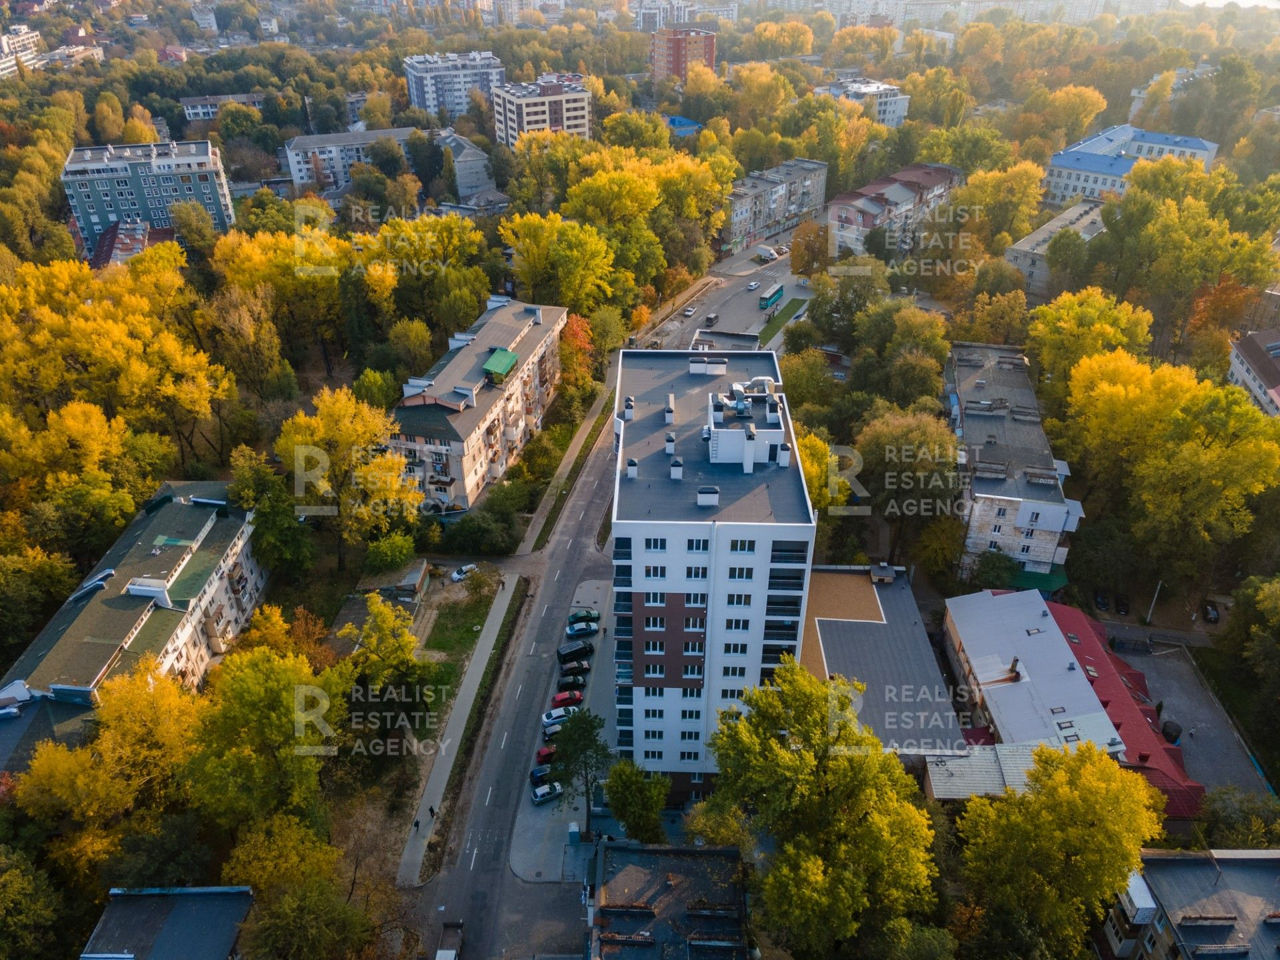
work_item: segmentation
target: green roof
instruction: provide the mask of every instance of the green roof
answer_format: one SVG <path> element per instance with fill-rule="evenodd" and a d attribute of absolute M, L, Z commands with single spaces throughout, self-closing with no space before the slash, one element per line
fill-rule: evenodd
<path fill-rule="evenodd" d="M 497 377 L 504 377 L 515 367 L 519 359 L 517 354 L 505 348 L 497 348 L 492 353 L 490 357 L 483 365 L 483 370 L 487 373 Z"/>
<path fill-rule="evenodd" d="M 1013 580 L 1012 586 L 1017 589 L 1035 589 L 1045 593 L 1052 593 L 1067 585 L 1068 579 L 1063 566 L 1059 564 L 1053 564 L 1049 573 L 1036 573 L 1023 570 Z"/>

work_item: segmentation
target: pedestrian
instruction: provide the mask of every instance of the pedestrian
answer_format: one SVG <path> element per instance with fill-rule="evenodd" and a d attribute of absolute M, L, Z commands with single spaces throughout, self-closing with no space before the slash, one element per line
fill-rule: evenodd
<path fill-rule="evenodd" d="M 436 812 L 433 806 L 429 806 L 429 815 L 433 820 L 436 816 Z"/>
<path fill-rule="evenodd" d="M 420 825 L 420 821 L 416 818 L 413 824 L 413 828 L 415 833 L 419 830 Z"/>

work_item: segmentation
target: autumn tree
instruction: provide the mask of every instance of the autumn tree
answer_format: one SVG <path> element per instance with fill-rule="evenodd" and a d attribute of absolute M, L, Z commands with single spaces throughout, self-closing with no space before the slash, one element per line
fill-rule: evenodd
<path fill-rule="evenodd" d="M 560 337 L 561 384 L 565 390 L 579 391 L 591 385 L 595 371 L 595 353 L 593 349 L 593 335 L 591 323 L 579 314 L 570 314 Z"/>
<path fill-rule="evenodd" d="M 504 221 L 499 229 L 503 242 L 514 248 L 513 268 L 521 296 L 530 302 L 563 305 L 575 313 L 588 314 L 612 295 L 613 253 L 599 232 L 589 225 L 565 220 L 558 214 L 521 214 Z"/>
<path fill-rule="evenodd" d="M 621 760 L 613 765 L 604 783 L 605 797 L 611 812 L 622 826 L 628 838 L 643 843 L 663 843 L 667 839 L 661 818 L 671 787 L 671 780 L 665 775 L 648 773 L 629 760 Z"/>
<path fill-rule="evenodd" d="M 319 672 L 336 663 L 336 653 L 323 642 L 328 634 L 328 628 L 324 621 L 301 606 L 295 608 L 290 619 L 286 620 L 281 608 L 272 604 L 263 604 L 253 614 L 247 627 L 237 638 L 235 650 L 239 653 L 247 652 L 259 647 L 266 647 L 280 657 L 303 656 L 315 671 Z"/>
<path fill-rule="evenodd" d="M 1029 233 L 1042 198 L 1044 171 L 1034 163 L 1022 161 L 1003 170 L 975 172 L 967 183 L 953 192 L 952 207 L 964 210 L 970 219 L 963 229 L 974 232 L 984 249 L 995 255 L 1001 255 L 1006 247 Z"/>
<path fill-rule="evenodd" d="M 228 486 L 228 497 L 240 507 L 254 512 L 252 539 L 255 555 L 266 568 L 283 577 L 301 577 L 315 562 L 315 546 L 311 529 L 299 521 L 298 508 L 304 501 L 293 493 L 286 478 L 273 469 L 266 456 L 242 445 L 231 453 L 232 478 Z"/>
<path fill-rule="evenodd" d="M 390 684 L 424 686 L 430 682 L 431 664 L 419 662 L 414 654 L 418 642 L 412 631 L 412 617 L 405 609 L 382 598 L 375 593 L 366 595 L 367 616 L 360 628 L 350 623 L 339 632 L 340 638 L 355 646 L 351 661 L 361 679 L 373 690 L 381 689 Z"/>
<path fill-rule="evenodd" d="M 0 960 L 16 960 L 20 958 L 47 955 L 56 952 L 58 922 L 62 907 L 58 894 L 45 872 L 36 867 L 22 852 L 8 845 L 0 845 Z"/>

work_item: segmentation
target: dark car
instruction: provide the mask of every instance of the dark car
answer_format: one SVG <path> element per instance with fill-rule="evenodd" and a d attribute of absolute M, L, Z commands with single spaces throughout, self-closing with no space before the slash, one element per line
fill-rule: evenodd
<path fill-rule="evenodd" d="M 531 786 L 536 787 L 546 783 L 549 779 L 551 771 L 550 765 L 543 764 L 535 767 L 530 771 L 529 776 Z"/>
<path fill-rule="evenodd" d="M 1217 624 L 1220 620 L 1220 612 L 1215 602 L 1211 600 L 1206 599 L 1203 604 L 1203 614 L 1206 623 L 1213 624 Z"/>
<path fill-rule="evenodd" d="M 566 643 L 560 646 L 557 651 L 557 658 L 561 664 L 584 659 L 594 653 L 595 647 L 590 641 L 583 639 L 578 639 Z"/>
<path fill-rule="evenodd" d="M 1130 605 L 1129 598 L 1125 595 L 1121 594 L 1117 594 L 1114 599 L 1115 611 L 1117 615 L 1124 616 L 1128 616 L 1130 612 Z"/>
<path fill-rule="evenodd" d="M 588 622 L 597 622 L 602 618 L 599 610 L 587 607 L 583 607 L 575 610 L 569 614 L 567 620 L 568 624 L 574 624 Z"/>
<path fill-rule="evenodd" d="M 1109 596 L 1108 593 L 1100 589 L 1095 589 L 1093 600 L 1094 607 L 1100 612 L 1107 612 L 1110 608 Z"/>
<path fill-rule="evenodd" d="M 714 327 L 719 321 L 719 315 L 716 313 L 711 313 L 706 316 L 703 322 L 705 327 L 708 328 Z"/>
<path fill-rule="evenodd" d="M 570 677 L 580 677 L 590 672 L 590 663 L 585 660 L 579 660 L 575 661 L 561 662 L 560 674 L 562 679 Z"/>
<path fill-rule="evenodd" d="M 557 689 L 562 692 L 567 691 L 579 691 L 583 690 L 586 684 L 586 678 L 581 675 L 570 675 L 568 676 L 562 676 L 559 680 Z"/>

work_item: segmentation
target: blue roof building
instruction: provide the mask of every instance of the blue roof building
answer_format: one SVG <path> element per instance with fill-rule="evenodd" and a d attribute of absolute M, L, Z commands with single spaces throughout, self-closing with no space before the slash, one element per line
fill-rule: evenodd
<path fill-rule="evenodd" d="M 703 125 L 683 116 L 663 114 L 663 118 L 666 123 L 673 138 L 681 138 L 696 135 L 703 129 Z"/>
<path fill-rule="evenodd" d="M 1216 155 L 1218 144 L 1199 138 L 1144 130 L 1128 124 L 1119 124 L 1074 143 L 1053 155 L 1044 183 L 1047 203 L 1062 204 L 1074 199 L 1099 199 L 1108 194 L 1123 195 L 1129 172 L 1139 160 L 1157 160 L 1166 157 L 1200 160 L 1208 171 Z"/>

